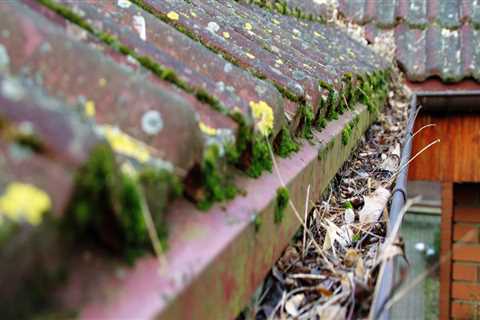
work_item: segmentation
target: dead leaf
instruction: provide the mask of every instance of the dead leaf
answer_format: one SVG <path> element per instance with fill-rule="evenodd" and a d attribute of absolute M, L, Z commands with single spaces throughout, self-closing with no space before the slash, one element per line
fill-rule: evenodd
<path fill-rule="evenodd" d="M 362 258 L 360 256 L 359 259 L 357 261 L 355 269 L 355 276 L 363 281 L 365 280 L 365 276 L 366 272 L 365 265 Z"/>
<path fill-rule="evenodd" d="M 345 210 L 344 217 L 345 223 L 350 224 L 354 222 L 355 220 L 355 214 L 353 210 L 354 209 L 348 208 Z"/>
<path fill-rule="evenodd" d="M 365 197 L 364 202 L 364 207 L 360 210 L 359 215 L 359 219 L 361 223 L 372 223 L 377 222 L 383 211 L 386 206 L 391 194 L 389 190 L 388 190 L 383 187 L 378 187 L 372 195 Z"/>
<path fill-rule="evenodd" d="M 303 293 L 301 293 L 293 296 L 287 301 L 285 305 L 285 309 L 288 314 L 293 317 L 297 317 L 299 314 L 299 310 L 301 305 L 305 298 Z"/>
<path fill-rule="evenodd" d="M 345 307 L 338 305 L 330 305 L 326 307 L 321 307 L 320 305 L 317 309 L 317 314 L 320 318 L 320 320 L 328 320 L 345 319 L 346 317 L 347 310 Z"/>
<path fill-rule="evenodd" d="M 348 248 L 346 252 L 344 258 L 344 263 L 346 267 L 350 267 L 354 266 L 357 262 L 359 258 L 359 254 L 357 250 L 352 248 Z"/>

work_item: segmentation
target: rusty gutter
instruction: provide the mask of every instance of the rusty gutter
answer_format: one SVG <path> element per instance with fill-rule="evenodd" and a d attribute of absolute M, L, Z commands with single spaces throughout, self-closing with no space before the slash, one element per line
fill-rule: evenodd
<path fill-rule="evenodd" d="M 384 261 L 382 277 L 377 282 L 377 293 L 374 298 L 371 315 L 371 319 L 389 320 L 390 316 L 389 311 L 384 309 L 386 303 L 391 296 L 395 283 L 395 271 L 398 261 L 398 257 Z M 407 200 L 407 192 L 408 166 L 405 166 L 400 172 L 396 179 L 395 190 L 394 188 L 389 214 L 389 221 L 387 231 L 387 238 L 392 232 L 394 227 L 397 223 L 397 219 L 401 219 L 400 212 Z M 417 112 L 417 95 L 413 93 L 410 103 L 410 107 L 404 146 L 401 155 L 400 167 L 404 166 L 410 159 L 412 147 L 412 139 L 414 124 Z"/>

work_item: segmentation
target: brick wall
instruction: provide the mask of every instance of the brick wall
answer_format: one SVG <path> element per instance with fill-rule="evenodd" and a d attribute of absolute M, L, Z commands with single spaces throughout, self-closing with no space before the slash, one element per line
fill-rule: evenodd
<path fill-rule="evenodd" d="M 456 198 L 453 215 L 453 236 L 451 264 L 452 271 L 451 274 L 452 279 L 451 288 L 451 305 L 450 310 L 452 319 L 480 319 L 480 207 L 466 207 L 464 203 L 460 203 Z"/>

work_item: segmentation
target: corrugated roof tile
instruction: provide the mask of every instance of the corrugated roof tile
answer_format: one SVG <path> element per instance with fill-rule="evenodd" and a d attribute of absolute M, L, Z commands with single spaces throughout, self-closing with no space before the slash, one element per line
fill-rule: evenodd
<path fill-rule="evenodd" d="M 365 38 L 372 43 L 376 37 L 395 28 L 396 51 L 397 59 L 403 67 L 409 80 L 414 81 L 422 81 L 430 77 L 438 77 L 447 82 L 455 82 L 472 77 L 479 81 L 475 57 L 476 45 L 479 40 L 477 31 L 480 25 L 480 2 L 476 0 L 451 0 L 439 1 L 417 0 L 396 0 L 382 1 L 378 3 L 375 10 L 364 10 L 375 1 L 363 0 L 339 1 L 338 10 L 349 21 L 365 26 Z M 426 43 L 419 35 L 426 35 Z"/>

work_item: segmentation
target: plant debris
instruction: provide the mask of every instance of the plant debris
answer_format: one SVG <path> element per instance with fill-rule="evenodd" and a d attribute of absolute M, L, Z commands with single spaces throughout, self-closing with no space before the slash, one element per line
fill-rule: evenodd
<path fill-rule="evenodd" d="M 392 89 L 389 93 L 388 103 L 380 114 L 377 122 L 373 124 L 351 157 L 333 180 L 323 199 L 315 205 L 310 213 L 302 223 L 308 227 L 309 231 L 301 230 L 273 268 L 271 274 L 259 290 L 253 308 L 243 313 L 243 318 L 264 319 L 321 319 L 360 318 L 367 317 L 373 297 L 378 271 L 381 246 L 385 239 L 387 224 L 387 207 L 394 181 L 400 165 L 400 147 L 404 139 L 410 94 L 404 86 L 401 73 L 397 70 L 392 75 Z M 402 250 L 397 250 L 399 254 L 403 254 Z"/>

